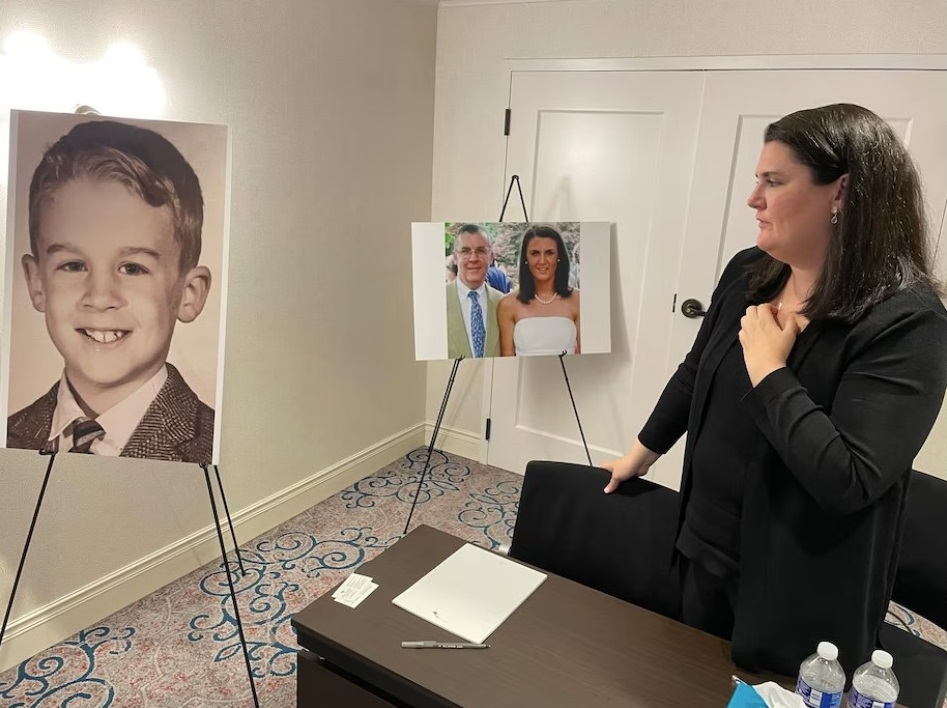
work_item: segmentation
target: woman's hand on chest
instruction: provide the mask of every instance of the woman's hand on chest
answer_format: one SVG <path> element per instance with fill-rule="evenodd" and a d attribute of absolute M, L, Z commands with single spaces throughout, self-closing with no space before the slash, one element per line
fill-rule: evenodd
<path fill-rule="evenodd" d="M 777 318 L 775 310 L 770 304 L 749 306 L 740 322 L 739 340 L 743 349 L 745 364 L 751 383 L 754 387 L 771 373 L 785 366 L 796 339 L 807 321 L 796 314 L 789 315 L 782 324 Z"/>

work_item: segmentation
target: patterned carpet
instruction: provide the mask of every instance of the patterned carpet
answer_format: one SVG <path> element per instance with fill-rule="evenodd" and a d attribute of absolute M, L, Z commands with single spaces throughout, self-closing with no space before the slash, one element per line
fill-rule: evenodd
<path fill-rule="evenodd" d="M 220 561 L 199 569 L 14 668 L 0 676 L 0 705 L 4 708 L 221 708 L 253 705 L 226 578 Z M 291 616 L 400 538 L 427 450 L 419 449 L 240 548 L 247 575 L 235 578 L 260 703 L 267 708 L 295 707 L 295 636 L 290 624 Z M 411 525 L 427 524 L 489 548 L 509 544 L 516 513 L 522 477 L 436 451 Z M 904 609 L 893 606 L 888 620 L 947 648 L 947 633 Z"/>

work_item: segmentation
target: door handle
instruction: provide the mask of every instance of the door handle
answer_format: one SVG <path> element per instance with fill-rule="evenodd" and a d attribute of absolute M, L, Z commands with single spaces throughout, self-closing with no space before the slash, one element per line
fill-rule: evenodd
<path fill-rule="evenodd" d="M 691 298 L 685 300 L 681 305 L 681 313 L 688 318 L 694 318 L 706 316 L 706 313 L 700 301 Z"/>

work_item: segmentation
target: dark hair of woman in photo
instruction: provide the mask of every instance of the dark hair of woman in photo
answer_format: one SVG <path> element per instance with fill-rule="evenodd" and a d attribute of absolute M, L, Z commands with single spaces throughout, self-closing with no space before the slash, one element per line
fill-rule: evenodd
<path fill-rule="evenodd" d="M 555 272 L 553 288 L 560 298 L 568 298 L 572 291 L 568 283 L 570 266 L 568 251 L 561 235 L 555 228 L 545 225 L 531 225 L 524 233 L 521 244 L 519 270 L 519 290 L 516 298 L 523 303 L 528 303 L 535 297 L 536 285 L 527 257 L 530 242 L 537 238 L 551 239 L 555 242 L 558 253 Z"/>

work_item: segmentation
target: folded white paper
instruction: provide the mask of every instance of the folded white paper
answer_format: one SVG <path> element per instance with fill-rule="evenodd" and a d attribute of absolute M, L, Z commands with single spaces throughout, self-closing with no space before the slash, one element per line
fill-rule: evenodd
<path fill-rule="evenodd" d="M 379 586 L 371 581 L 373 578 L 353 573 L 333 592 L 332 596 L 336 601 L 351 607 L 356 607 Z"/>
<path fill-rule="evenodd" d="M 459 549 L 405 591 L 392 600 L 395 605 L 470 642 L 482 643 L 546 579 L 546 575 L 501 556 L 470 544 L 466 544 Z"/>

